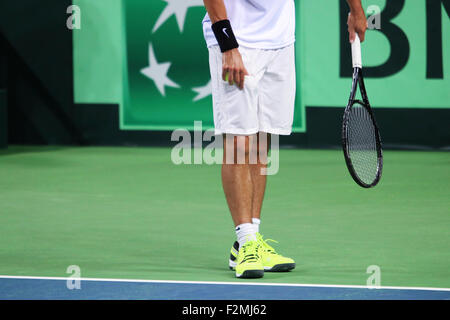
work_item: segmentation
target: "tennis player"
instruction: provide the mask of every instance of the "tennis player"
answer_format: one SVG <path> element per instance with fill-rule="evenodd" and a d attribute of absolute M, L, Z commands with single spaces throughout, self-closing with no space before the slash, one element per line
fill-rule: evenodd
<path fill-rule="evenodd" d="M 294 43 L 295 39 L 295 0 L 203 0 L 208 13 L 203 20 L 204 35 L 209 51 L 209 59 L 212 84 L 215 133 L 224 135 L 224 160 L 222 166 L 222 183 L 229 209 L 234 223 L 237 240 L 232 247 L 228 266 L 235 271 L 238 278 L 258 278 L 263 276 L 265 271 L 288 271 L 294 269 L 296 265 L 294 260 L 277 253 L 267 242 L 259 232 L 261 211 L 266 185 L 266 177 L 261 170 L 266 167 L 269 138 L 265 140 L 265 135 L 289 135 L 292 129 L 296 84 Z M 347 0 L 350 8 L 348 23 L 350 41 L 354 40 L 356 31 L 363 42 L 367 24 L 361 0 Z M 245 161 L 241 163 L 227 161 L 227 153 L 245 154 Z M 249 161 L 251 153 L 256 150 L 257 161 Z"/>

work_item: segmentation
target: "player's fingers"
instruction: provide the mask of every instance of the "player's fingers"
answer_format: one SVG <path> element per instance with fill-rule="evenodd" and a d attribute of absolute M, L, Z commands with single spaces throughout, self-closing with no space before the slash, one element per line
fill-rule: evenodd
<path fill-rule="evenodd" d="M 244 86 L 245 71 L 241 69 L 239 72 L 239 81 L 236 83 L 238 83 L 238 87 L 242 90 Z"/>
<path fill-rule="evenodd" d="M 358 30 L 357 31 L 358 35 L 362 43 L 365 39 L 365 35 L 367 28 L 368 23 L 367 20 L 363 19 L 365 20 L 360 23 L 360 27 L 356 29 Z"/>
<path fill-rule="evenodd" d="M 354 29 L 350 29 L 349 27 L 349 39 L 350 43 L 353 43 L 355 41 L 356 37 L 356 31 L 355 33 Z"/>
<path fill-rule="evenodd" d="M 229 73 L 229 69 L 225 67 L 224 66 L 222 73 L 222 77 L 223 81 L 227 82 L 225 81 L 227 81 L 227 77 Z"/>
<path fill-rule="evenodd" d="M 228 81 L 229 85 L 233 85 L 234 83 L 234 72 L 235 71 L 231 70 L 230 71 L 228 74 Z"/>
<path fill-rule="evenodd" d="M 243 87 L 243 79 L 244 75 L 243 74 L 243 70 L 241 69 L 237 69 L 239 70 L 236 70 L 235 78 L 235 82 L 238 87 L 238 88 L 242 89 Z"/>
<path fill-rule="evenodd" d="M 347 26 L 348 24 L 349 40 L 352 44 L 356 37 L 355 29 L 354 28 L 354 24 L 351 13 L 349 13 L 348 15 Z"/>
<path fill-rule="evenodd" d="M 359 31 L 358 34 L 359 37 L 361 42 L 364 42 L 365 38 L 365 32 L 363 31 Z"/>
<path fill-rule="evenodd" d="M 240 74 L 239 70 L 234 70 L 234 84 L 239 87 L 240 85 Z"/>

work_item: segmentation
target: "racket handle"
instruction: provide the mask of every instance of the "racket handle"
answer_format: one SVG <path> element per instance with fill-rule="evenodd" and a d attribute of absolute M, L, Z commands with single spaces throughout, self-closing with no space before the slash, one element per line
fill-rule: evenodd
<path fill-rule="evenodd" d="M 362 68 L 361 48 L 361 44 L 360 39 L 357 33 L 356 34 L 355 40 L 354 40 L 351 45 L 352 49 L 352 58 L 353 68 Z"/>

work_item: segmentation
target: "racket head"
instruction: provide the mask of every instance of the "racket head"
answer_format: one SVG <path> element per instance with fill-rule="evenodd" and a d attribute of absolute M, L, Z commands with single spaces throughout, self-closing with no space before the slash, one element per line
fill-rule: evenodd
<path fill-rule="evenodd" d="M 370 188 L 376 186 L 381 178 L 383 163 L 382 146 L 379 132 L 375 118 L 368 102 L 359 100 L 350 99 L 344 113 L 342 129 L 342 144 L 347 167 L 354 181 L 363 188 Z"/>

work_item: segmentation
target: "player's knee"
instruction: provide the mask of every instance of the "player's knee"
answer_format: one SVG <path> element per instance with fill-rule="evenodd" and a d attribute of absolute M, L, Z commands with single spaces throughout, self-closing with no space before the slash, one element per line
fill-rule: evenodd
<path fill-rule="evenodd" d="M 236 136 L 235 138 L 234 149 L 236 157 L 236 163 L 239 164 L 248 164 L 249 162 L 249 156 L 250 152 L 249 147 L 250 149 L 249 142 L 249 137 L 247 136 Z"/>
<path fill-rule="evenodd" d="M 247 136 L 227 135 L 225 140 L 224 147 L 224 158 L 227 164 L 248 164 L 251 150 L 250 142 L 250 138 L 251 137 Z"/>

